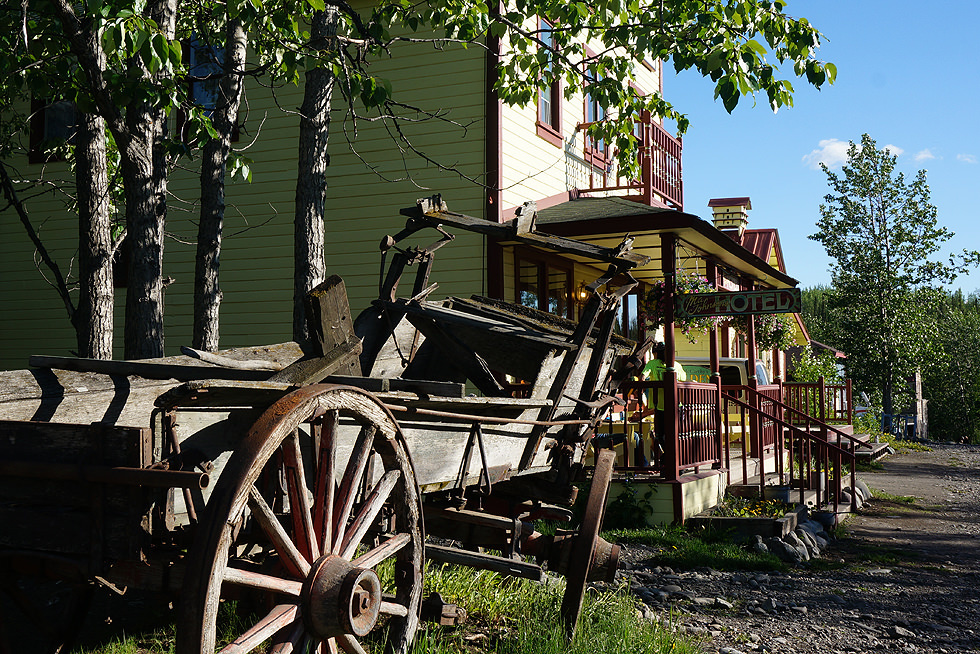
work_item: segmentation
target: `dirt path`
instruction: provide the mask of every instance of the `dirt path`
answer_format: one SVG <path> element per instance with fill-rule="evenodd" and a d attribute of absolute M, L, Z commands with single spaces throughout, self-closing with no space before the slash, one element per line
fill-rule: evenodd
<path fill-rule="evenodd" d="M 860 475 L 871 487 L 892 495 L 916 497 L 916 501 L 910 505 L 886 500 L 875 501 L 848 522 L 848 530 L 856 540 L 884 547 L 901 549 L 918 555 L 921 560 L 966 570 L 980 571 L 980 446 L 933 445 L 933 451 L 899 454 L 884 460 L 882 470 Z"/>
<path fill-rule="evenodd" d="M 980 446 L 934 445 L 933 451 L 899 454 L 884 460 L 882 470 L 860 474 L 863 480 L 882 494 L 845 523 L 848 537 L 834 542 L 817 566 L 784 574 L 733 573 L 710 570 L 682 571 L 658 568 L 632 572 L 635 592 L 648 599 L 650 619 L 674 620 L 679 630 L 701 637 L 705 651 L 726 654 L 761 652 L 800 654 L 899 652 L 930 654 L 980 652 Z"/>

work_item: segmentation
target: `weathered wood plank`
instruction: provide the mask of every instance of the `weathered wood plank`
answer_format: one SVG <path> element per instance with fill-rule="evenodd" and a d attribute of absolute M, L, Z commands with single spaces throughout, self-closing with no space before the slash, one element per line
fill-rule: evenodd
<path fill-rule="evenodd" d="M 318 349 L 318 354 L 322 357 L 339 345 L 357 340 L 354 334 L 348 299 L 344 283 L 340 276 L 333 274 L 304 297 L 307 323 L 310 338 Z M 336 371 L 339 375 L 361 375 L 360 361 L 345 361 Z"/>

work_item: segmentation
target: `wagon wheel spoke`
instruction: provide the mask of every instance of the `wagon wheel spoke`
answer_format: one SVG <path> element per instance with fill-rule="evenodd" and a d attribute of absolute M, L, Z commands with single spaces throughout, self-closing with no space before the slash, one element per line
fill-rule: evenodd
<path fill-rule="evenodd" d="M 352 563 L 358 567 L 365 568 L 374 568 L 383 561 L 393 556 L 400 550 L 411 543 L 411 535 L 407 533 L 399 533 L 379 546 L 354 559 Z"/>
<path fill-rule="evenodd" d="M 310 572 L 310 562 L 306 559 L 293 542 L 289 535 L 280 523 L 254 484 L 249 490 L 248 504 L 253 516 L 270 539 L 291 573 L 298 577 L 304 577 Z"/>
<path fill-rule="evenodd" d="M 306 483 L 305 471 L 298 430 L 294 430 L 291 436 L 287 438 L 283 445 L 284 463 L 284 470 L 296 544 L 301 553 L 311 562 L 320 557 L 320 549 L 313 523 L 309 493 Z"/>
<path fill-rule="evenodd" d="M 278 632 L 295 621 L 299 612 L 297 605 L 279 605 L 226 647 L 220 650 L 220 654 L 246 654 L 274 636 Z"/>
<path fill-rule="evenodd" d="M 268 651 L 268 654 L 292 654 L 305 653 L 308 649 L 305 647 L 307 638 L 304 626 L 301 621 L 296 621 L 286 637 L 282 637 L 283 632 L 280 632 L 280 636 L 277 636 L 276 641 Z"/>
<path fill-rule="evenodd" d="M 337 554 L 347 526 L 347 521 L 350 517 L 357 494 L 358 487 L 364 475 L 371 455 L 376 427 L 368 426 L 361 429 L 344 473 L 340 486 L 334 508 L 333 527 L 333 542 L 332 553 Z"/>
<path fill-rule="evenodd" d="M 400 470 L 392 470 L 385 473 L 374 488 L 351 525 L 350 530 L 345 535 L 338 552 L 341 557 L 348 559 L 352 557 L 358 545 L 374 522 L 401 476 Z"/>
<path fill-rule="evenodd" d="M 341 649 L 350 654 L 367 654 L 366 650 L 363 648 L 354 636 L 347 634 L 337 637 L 337 642 Z"/>
<path fill-rule="evenodd" d="M 333 541 L 332 521 L 333 517 L 332 510 L 335 502 L 336 484 L 336 434 L 339 421 L 339 411 L 331 411 L 314 423 L 315 453 L 317 457 L 317 472 L 314 493 L 314 526 L 320 541 L 320 552 L 330 551 Z"/>
<path fill-rule="evenodd" d="M 230 566 L 225 569 L 223 578 L 224 582 L 250 588 L 299 597 L 302 590 L 302 582 L 236 568 Z"/>

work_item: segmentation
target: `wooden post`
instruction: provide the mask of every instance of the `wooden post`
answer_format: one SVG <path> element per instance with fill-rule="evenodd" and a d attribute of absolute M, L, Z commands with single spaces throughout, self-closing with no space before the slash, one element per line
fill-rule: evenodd
<path fill-rule="evenodd" d="M 852 383 L 850 378 L 845 379 L 846 389 L 847 415 L 847 420 L 848 424 L 853 425 L 854 421 L 854 412 L 852 390 Z"/>
<path fill-rule="evenodd" d="M 664 404 L 665 414 L 664 427 L 665 431 L 664 438 L 665 459 L 663 468 L 668 480 L 673 481 L 679 477 L 680 465 L 678 435 L 677 376 L 674 368 L 676 364 L 674 321 L 674 307 L 676 288 L 676 237 L 672 234 L 663 234 L 661 242 L 661 257 L 665 288 L 664 298 L 665 304 L 665 322 L 664 327 L 665 347 Z"/>
<path fill-rule="evenodd" d="M 710 333 L 710 349 L 709 353 L 711 373 L 711 378 L 716 387 L 715 415 L 716 423 L 716 431 L 715 438 L 717 446 L 718 460 L 713 464 L 712 468 L 719 468 L 722 464 L 723 441 L 722 416 L 722 402 L 719 351 L 719 337 L 717 324 L 712 322 Z M 717 288 L 717 269 L 714 261 L 710 260 L 707 263 L 707 276 L 712 285 Z"/>

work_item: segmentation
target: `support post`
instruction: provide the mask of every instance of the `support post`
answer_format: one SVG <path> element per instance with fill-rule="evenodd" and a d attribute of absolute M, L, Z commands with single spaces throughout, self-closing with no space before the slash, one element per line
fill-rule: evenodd
<path fill-rule="evenodd" d="M 676 289 L 676 236 L 672 234 L 663 234 L 661 244 L 661 259 L 665 285 L 665 322 L 664 327 L 665 349 L 664 401 L 665 415 L 664 425 L 665 433 L 664 437 L 665 459 L 664 472 L 669 481 L 677 480 L 680 472 L 680 458 L 678 436 L 678 430 L 677 376 L 675 370 L 676 361 L 674 319 L 674 308 Z"/>

